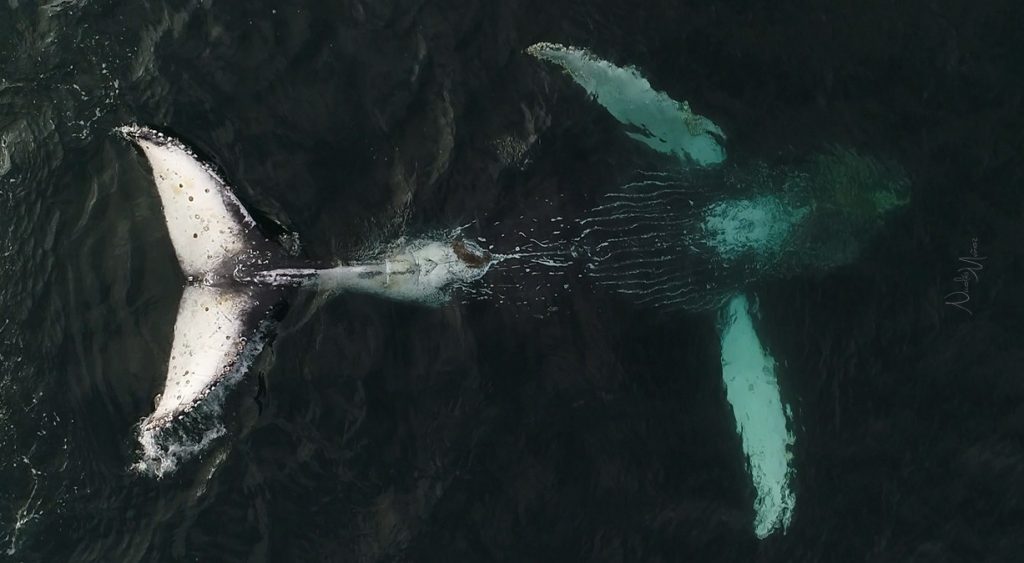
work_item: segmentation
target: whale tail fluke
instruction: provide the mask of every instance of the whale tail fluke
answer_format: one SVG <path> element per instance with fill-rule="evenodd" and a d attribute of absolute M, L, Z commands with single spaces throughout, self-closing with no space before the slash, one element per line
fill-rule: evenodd
<path fill-rule="evenodd" d="M 164 389 L 152 414 L 143 421 L 143 430 L 153 430 L 165 426 L 179 415 L 192 409 L 219 384 L 240 377 L 272 334 L 272 321 L 281 316 L 285 287 L 247 286 L 229 283 L 239 266 L 258 263 L 275 255 L 275 248 L 262 234 L 244 207 L 209 164 L 203 162 L 180 141 L 151 129 L 137 126 L 119 128 L 119 133 L 139 147 L 149 164 L 159 195 L 167 230 L 183 273 L 188 280 L 179 304 Z"/>
<path fill-rule="evenodd" d="M 230 385 L 244 376 L 273 335 L 298 287 L 326 293 L 352 291 L 372 294 L 394 300 L 435 306 L 447 302 L 454 290 L 485 275 L 494 257 L 477 245 L 456 235 L 403 242 L 372 261 L 329 266 L 296 259 L 277 243 L 269 240 L 215 169 L 177 139 L 148 128 L 132 125 L 116 130 L 140 149 L 149 165 L 158 192 L 166 228 L 186 282 L 177 313 L 164 386 L 152 413 L 141 421 L 138 438 L 142 447 L 142 469 L 161 476 L 217 436 L 218 424 L 208 424 L 208 415 L 217 413 Z"/>

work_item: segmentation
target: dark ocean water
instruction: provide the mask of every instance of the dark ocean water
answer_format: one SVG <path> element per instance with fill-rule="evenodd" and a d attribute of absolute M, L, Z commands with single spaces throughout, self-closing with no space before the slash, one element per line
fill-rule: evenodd
<path fill-rule="evenodd" d="M 1024 11 L 1016 2 L 874 1 L 747 3 L 348 0 L 330 3 L 6 1 L 0 16 L 0 560 L 33 561 L 1019 561 L 1024 555 L 1024 253 L 1021 249 L 1024 213 Z M 356 295 L 341 296 L 286 330 L 236 394 L 228 439 L 163 480 L 137 473 L 135 428 L 162 387 L 182 280 L 147 170 L 112 128 L 132 121 L 173 131 L 216 162 L 250 209 L 300 235 L 305 255 L 341 257 L 395 236 L 460 226 L 508 252 L 556 218 L 577 217 L 645 160 L 616 123 L 564 76 L 522 53 L 537 40 L 583 46 L 617 64 L 636 64 L 659 90 L 688 101 L 728 132 L 730 160 L 782 158 L 839 143 L 893 159 L 907 169 L 913 200 L 870 241 L 856 262 L 821 275 L 765 280 L 750 288 L 760 303 L 759 332 L 777 360 L 783 396 L 794 410 L 796 511 L 788 531 L 758 541 L 751 530 L 753 491 L 722 385 L 715 317 L 709 313 L 655 314 L 587 284 L 573 268 L 531 275 L 512 267 L 487 274 L 491 297 L 469 297 L 442 308 L 419 308 Z M 963 310 L 943 303 L 974 244 L 985 261 Z"/>

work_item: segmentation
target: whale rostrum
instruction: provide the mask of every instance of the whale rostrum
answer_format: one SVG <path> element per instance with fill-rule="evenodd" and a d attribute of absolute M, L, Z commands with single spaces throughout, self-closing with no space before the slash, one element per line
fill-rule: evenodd
<path fill-rule="evenodd" d="M 151 168 L 171 242 L 186 281 L 177 314 L 164 391 L 157 400 L 154 410 L 142 423 L 142 429 L 157 429 L 194 407 L 224 380 L 240 378 L 273 334 L 289 293 L 303 289 L 332 293 L 346 291 L 367 293 L 390 299 L 436 306 L 446 302 L 453 288 L 483 277 L 492 263 L 491 254 L 470 241 L 454 236 L 435 239 L 399 240 L 385 256 L 375 260 L 341 264 L 327 269 L 298 263 L 279 244 L 264 237 L 255 221 L 216 170 L 179 140 L 149 128 L 129 124 L 116 130 L 140 149 Z"/>

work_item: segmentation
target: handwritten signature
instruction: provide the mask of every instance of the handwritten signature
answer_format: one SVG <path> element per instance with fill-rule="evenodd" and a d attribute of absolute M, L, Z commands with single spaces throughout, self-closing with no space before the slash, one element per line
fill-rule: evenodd
<path fill-rule="evenodd" d="M 971 284 L 980 281 L 979 272 L 983 271 L 983 262 L 988 258 L 979 255 L 977 238 L 972 238 L 969 256 L 962 256 L 957 259 L 957 274 L 953 279 L 957 289 L 945 295 L 945 304 L 965 311 L 972 316 L 974 312 L 967 306 L 971 298 Z"/>

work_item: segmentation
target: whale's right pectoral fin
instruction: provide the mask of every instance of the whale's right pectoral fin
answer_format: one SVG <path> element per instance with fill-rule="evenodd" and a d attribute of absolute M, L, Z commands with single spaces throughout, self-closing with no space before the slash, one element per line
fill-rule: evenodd
<path fill-rule="evenodd" d="M 221 288 L 206 286 L 187 286 L 180 301 L 164 390 L 154 412 L 143 423 L 145 427 L 156 427 L 165 424 L 196 405 L 220 383 L 241 377 L 267 342 L 281 300 L 280 289 L 243 287 L 233 288 Z"/>
<path fill-rule="evenodd" d="M 148 160 L 160 198 L 168 231 L 183 273 L 187 276 L 197 276 L 220 271 L 223 264 L 247 248 L 260 245 L 267 242 L 247 211 L 210 165 L 199 160 L 192 151 L 178 140 L 148 128 L 136 126 L 126 126 L 117 130 L 140 148 Z"/>

